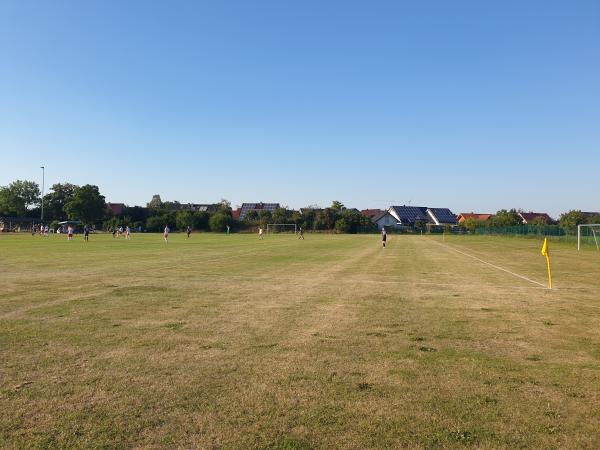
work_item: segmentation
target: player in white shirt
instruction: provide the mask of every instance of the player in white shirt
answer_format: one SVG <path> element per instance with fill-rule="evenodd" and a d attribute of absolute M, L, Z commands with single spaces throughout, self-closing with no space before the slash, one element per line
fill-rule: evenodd
<path fill-rule="evenodd" d="M 163 233 L 163 237 L 166 243 L 168 244 L 168 240 L 170 229 L 168 226 L 169 225 L 165 225 L 164 231 Z"/>
<path fill-rule="evenodd" d="M 261 240 L 263 239 L 263 231 L 262 227 L 259 227 L 258 233 L 260 241 Z"/>

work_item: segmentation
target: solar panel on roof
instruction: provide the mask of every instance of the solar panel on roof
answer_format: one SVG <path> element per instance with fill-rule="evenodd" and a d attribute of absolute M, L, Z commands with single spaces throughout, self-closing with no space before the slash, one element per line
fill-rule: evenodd
<path fill-rule="evenodd" d="M 454 224 L 457 222 L 456 217 L 452 212 L 452 211 L 447 208 L 430 208 L 431 213 L 435 216 L 438 222 L 448 224 Z"/>

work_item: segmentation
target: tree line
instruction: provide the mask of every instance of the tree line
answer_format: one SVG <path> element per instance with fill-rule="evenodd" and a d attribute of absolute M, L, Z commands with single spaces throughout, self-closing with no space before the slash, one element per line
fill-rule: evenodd
<path fill-rule="evenodd" d="M 95 224 L 102 219 L 106 211 L 106 203 L 97 186 L 87 184 L 82 186 L 66 183 L 53 185 L 50 192 L 43 197 L 44 212 L 44 219 L 46 223 L 67 219 L 80 220 L 87 224 Z M 40 218 L 42 202 L 39 186 L 35 181 L 17 180 L 6 186 L 0 186 L 0 215 L 9 216 Z"/>
<path fill-rule="evenodd" d="M 586 214 L 579 210 L 571 210 L 560 215 L 558 223 L 550 222 L 542 217 L 538 217 L 527 224 L 533 227 L 539 227 L 556 226 L 561 228 L 566 232 L 571 234 L 575 232 L 579 224 L 595 223 L 596 224 L 600 223 L 600 215 L 592 215 Z M 480 228 L 504 228 L 518 226 L 522 225 L 522 219 L 519 215 L 519 211 L 513 208 L 509 210 L 504 209 L 497 211 L 495 215 L 486 220 L 479 220 L 471 218 L 465 220 L 461 225 L 464 229 L 471 231 L 475 231 Z"/>
<path fill-rule="evenodd" d="M 229 227 L 234 230 L 249 229 L 260 226 L 265 227 L 267 223 L 282 223 L 295 224 L 307 230 L 334 230 L 341 233 L 352 233 L 374 231 L 376 227 L 369 218 L 352 208 L 346 208 L 340 201 L 333 201 L 329 207 L 323 208 L 313 205 L 297 211 L 284 207 L 274 210 L 250 211 L 242 221 L 234 220 L 230 203 L 226 199 L 214 205 L 211 211 L 193 211 L 176 201 L 162 201 L 157 194 L 144 207 L 138 206 L 127 207 L 117 216 L 111 216 L 104 198 L 97 186 L 88 184 L 81 186 L 66 182 L 54 184 L 43 198 L 45 224 L 66 220 L 78 220 L 87 225 L 107 229 L 124 226 L 156 232 L 161 231 L 165 225 L 184 231 L 188 227 L 197 230 L 224 231 Z M 40 188 L 36 182 L 24 180 L 17 180 L 6 186 L 0 186 L 0 216 L 17 216 L 39 218 L 41 214 Z M 517 209 L 500 210 L 488 220 L 467 219 L 460 226 L 473 232 L 479 228 L 503 228 L 521 225 L 522 220 Z M 541 217 L 531 222 L 530 226 L 558 226 L 569 233 L 575 232 L 578 224 L 600 223 L 600 215 L 591 216 L 576 209 L 562 213 L 557 225 L 549 223 Z"/>
<path fill-rule="evenodd" d="M 228 227 L 233 230 L 251 229 L 271 223 L 281 223 L 294 224 L 307 230 L 334 230 L 341 233 L 356 233 L 376 230 L 376 226 L 356 209 L 346 208 L 340 201 L 333 201 L 330 207 L 322 208 L 313 205 L 302 209 L 302 213 L 285 207 L 279 208 L 271 212 L 267 210 L 250 211 L 241 222 L 233 218 L 231 204 L 226 199 L 213 206 L 210 211 L 195 211 L 176 201 L 162 201 L 159 195 L 155 195 L 144 207 L 139 206 L 125 207 L 122 212 L 116 216 L 112 215 L 98 186 L 88 184 L 81 186 L 66 182 L 52 185 L 48 193 L 43 197 L 44 213 L 44 222 L 55 226 L 57 222 L 67 220 L 77 220 L 89 226 L 106 229 L 129 226 L 135 230 L 140 229 L 153 232 L 159 232 L 167 225 L 173 229 L 185 230 L 189 227 L 195 230 L 225 231 Z M 41 218 L 41 206 L 39 185 L 32 181 L 18 180 L 6 186 L 0 186 L 0 216 L 12 216 Z"/>

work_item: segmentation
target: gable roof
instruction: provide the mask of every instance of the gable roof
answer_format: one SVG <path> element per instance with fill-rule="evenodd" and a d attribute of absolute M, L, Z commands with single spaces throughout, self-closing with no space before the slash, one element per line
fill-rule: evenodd
<path fill-rule="evenodd" d="M 365 216 L 371 218 L 373 218 L 378 215 L 385 211 L 382 210 L 380 209 L 365 209 L 360 212 Z"/>
<path fill-rule="evenodd" d="M 207 212 L 212 213 L 217 211 L 218 209 L 218 205 L 216 204 L 205 204 L 185 203 L 187 204 L 182 204 L 182 209 L 186 209 L 194 211 Z"/>
<path fill-rule="evenodd" d="M 427 213 L 427 208 L 423 207 L 409 206 L 392 206 L 387 210 L 403 225 L 413 224 L 417 221 L 420 221 L 426 223 L 430 221 L 430 217 Z"/>
<path fill-rule="evenodd" d="M 125 208 L 126 207 L 124 203 L 115 203 L 107 202 L 106 204 L 106 208 L 108 212 L 114 216 L 116 216 L 122 214 Z"/>
<path fill-rule="evenodd" d="M 432 219 L 436 225 L 454 225 L 457 223 L 457 219 L 450 209 L 446 208 L 428 208 L 427 212 Z"/>
<path fill-rule="evenodd" d="M 458 216 L 458 222 L 462 222 L 468 219 L 472 219 L 476 220 L 483 221 L 490 219 L 493 215 L 494 214 L 482 213 L 460 213 Z"/>
<path fill-rule="evenodd" d="M 244 220 L 247 213 L 253 210 L 259 211 L 264 210 L 272 212 L 280 207 L 280 203 L 266 203 L 261 202 L 257 203 L 243 203 L 241 208 L 240 215 L 240 220 Z"/>
<path fill-rule="evenodd" d="M 389 215 L 396 220 L 397 220 L 390 212 L 389 210 L 384 210 L 386 211 L 381 211 L 380 213 L 375 215 L 370 218 L 373 223 L 375 223 L 377 222 L 387 215 Z"/>
<path fill-rule="evenodd" d="M 549 223 L 553 222 L 553 220 L 549 215 L 545 213 L 526 212 L 525 212 L 518 213 L 523 220 L 523 223 L 526 224 L 533 221 L 537 219 L 541 219 Z"/>

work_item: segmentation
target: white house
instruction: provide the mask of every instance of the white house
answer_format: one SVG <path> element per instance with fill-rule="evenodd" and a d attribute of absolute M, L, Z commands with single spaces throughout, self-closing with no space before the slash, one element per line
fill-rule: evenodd
<path fill-rule="evenodd" d="M 381 230 L 384 226 L 387 229 L 392 228 L 396 228 L 399 224 L 397 219 L 388 211 L 383 211 L 383 212 L 373 217 L 372 220 L 377 226 L 378 230 Z"/>

